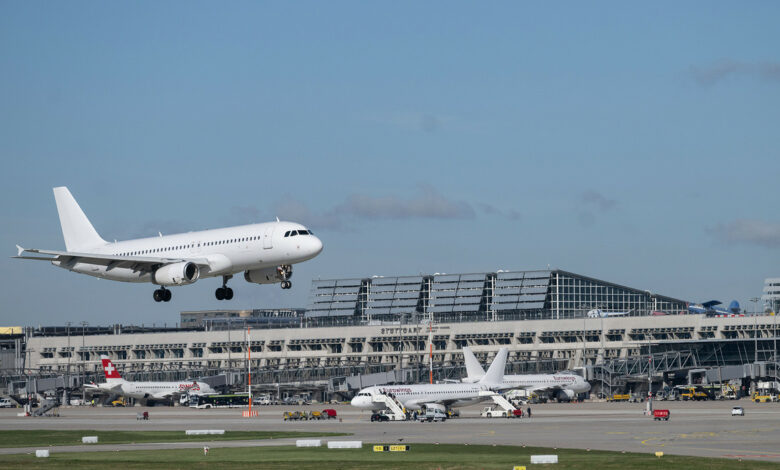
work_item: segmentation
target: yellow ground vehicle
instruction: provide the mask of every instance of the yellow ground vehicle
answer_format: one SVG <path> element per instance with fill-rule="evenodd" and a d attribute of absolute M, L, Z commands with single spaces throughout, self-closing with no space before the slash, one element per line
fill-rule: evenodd
<path fill-rule="evenodd" d="M 685 389 L 685 391 L 680 395 L 681 399 L 685 401 L 689 400 L 700 401 L 707 400 L 711 397 L 709 394 L 695 387 L 690 387 Z"/>
<path fill-rule="evenodd" d="M 615 394 L 611 397 L 607 397 L 607 401 L 615 401 L 613 402 L 627 401 L 631 398 L 631 394 Z"/>
<path fill-rule="evenodd" d="M 770 395 L 760 394 L 757 392 L 752 395 L 751 400 L 756 403 L 763 403 L 776 402 L 779 400 L 778 399 L 777 395 Z"/>
<path fill-rule="evenodd" d="M 112 401 L 110 404 L 110 406 L 115 407 L 124 407 L 128 406 L 128 404 L 126 400 L 122 398 Z"/>

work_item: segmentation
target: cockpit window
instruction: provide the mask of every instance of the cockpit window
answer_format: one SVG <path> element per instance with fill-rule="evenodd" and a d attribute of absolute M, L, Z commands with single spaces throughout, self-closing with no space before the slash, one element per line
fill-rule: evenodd
<path fill-rule="evenodd" d="M 285 232 L 284 237 L 289 237 L 291 232 L 290 231 L 286 231 L 288 232 Z"/>

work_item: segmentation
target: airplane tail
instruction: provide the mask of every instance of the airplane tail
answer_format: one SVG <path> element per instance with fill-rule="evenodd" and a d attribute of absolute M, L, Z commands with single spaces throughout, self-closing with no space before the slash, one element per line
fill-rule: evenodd
<path fill-rule="evenodd" d="M 110 359 L 106 355 L 102 355 L 101 360 L 107 383 L 108 382 L 114 382 L 123 380 L 115 367 Z"/>
<path fill-rule="evenodd" d="M 508 354 L 508 348 L 501 348 L 495 357 L 488 370 L 479 382 L 480 383 L 489 385 L 500 384 L 503 380 L 504 373 Z"/>
<path fill-rule="evenodd" d="M 464 346 L 463 349 L 464 360 L 467 374 L 467 376 L 464 382 L 471 382 L 471 383 L 479 381 L 486 373 L 475 356 L 468 346 Z"/>
<path fill-rule="evenodd" d="M 100 237 L 80 207 L 67 188 L 63 186 L 53 188 L 54 195 L 60 220 L 63 235 L 67 251 L 80 251 L 108 243 Z"/>

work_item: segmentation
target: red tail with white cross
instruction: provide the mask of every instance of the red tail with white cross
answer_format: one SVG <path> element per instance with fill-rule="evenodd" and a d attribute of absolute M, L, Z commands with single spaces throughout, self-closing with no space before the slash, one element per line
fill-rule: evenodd
<path fill-rule="evenodd" d="M 101 356 L 102 364 L 105 375 L 107 380 L 118 379 L 122 379 L 116 368 L 111 361 L 107 356 Z"/>

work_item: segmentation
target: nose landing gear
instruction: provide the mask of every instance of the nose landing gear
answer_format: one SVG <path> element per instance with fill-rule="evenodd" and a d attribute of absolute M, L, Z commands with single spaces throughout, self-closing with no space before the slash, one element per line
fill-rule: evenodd
<path fill-rule="evenodd" d="M 221 301 L 222 300 L 231 300 L 233 297 L 233 290 L 227 286 L 227 281 L 233 277 L 232 275 L 227 275 L 223 277 L 223 283 L 222 287 L 216 289 L 215 294 L 216 299 Z"/>
<path fill-rule="evenodd" d="M 282 265 L 277 267 L 277 271 L 279 276 L 282 280 L 280 284 L 282 289 L 290 289 L 292 285 L 291 281 L 287 280 L 292 276 L 292 266 L 288 265 Z"/>
<path fill-rule="evenodd" d="M 170 290 L 163 287 L 154 291 L 153 296 L 155 302 L 168 302 L 172 299 L 172 294 Z"/>

